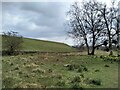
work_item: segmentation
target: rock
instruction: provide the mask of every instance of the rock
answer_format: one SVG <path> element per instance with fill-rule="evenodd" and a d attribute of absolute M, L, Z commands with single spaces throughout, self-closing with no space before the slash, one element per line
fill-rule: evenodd
<path fill-rule="evenodd" d="M 65 64 L 64 67 L 68 67 L 72 64 Z"/>

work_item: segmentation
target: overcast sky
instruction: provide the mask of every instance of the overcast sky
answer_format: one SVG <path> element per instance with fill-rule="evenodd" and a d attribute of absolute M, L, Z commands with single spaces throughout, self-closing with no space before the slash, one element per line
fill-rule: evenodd
<path fill-rule="evenodd" d="M 19 32 L 19 34 L 25 37 L 33 38 L 38 39 L 54 41 L 66 43 L 70 45 L 73 45 L 74 43 L 72 39 L 67 36 L 66 31 L 65 24 L 67 19 L 66 14 L 66 13 L 69 9 L 70 5 L 72 2 L 2 2 L 2 27 L 3 31 L 14 31 Z M 103 0 L 108 3 L 111 1 L 109 0 Z"/>

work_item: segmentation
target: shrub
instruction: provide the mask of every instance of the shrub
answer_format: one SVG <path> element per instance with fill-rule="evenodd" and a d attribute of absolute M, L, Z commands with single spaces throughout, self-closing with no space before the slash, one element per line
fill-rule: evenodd
<path fill-rule="evenodd" d="M 10 31 L 8 32 L 4 32 L 2 36 L 2 40 L 3 38 L 2 43 L 2 48 L 5 50 L 6 54 L 11 55 L 15 55 L 19 53 L 15 51 L 18 50 L 20 50 L 22 47 L 23 40 L 22 36 L 17 33 L 19 32 Z"/>

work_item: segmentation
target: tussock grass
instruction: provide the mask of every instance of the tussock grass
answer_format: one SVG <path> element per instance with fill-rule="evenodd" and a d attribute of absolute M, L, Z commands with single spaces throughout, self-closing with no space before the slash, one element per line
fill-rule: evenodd
<path fill-rule="evenodd" d="M 30 87 L 41 88 L 39 87 L 48 88 L 54 88 L 58 87 L 63 88 L 79 88 L 83 87 L 88 88 L 117 88 L 118 86 L 118 62 L 114 61 L 113 60 L 111 64 L 111 60 L 104 60 L 107 59 L 102 56 L 98 56 L 78 55 L 74 55 L 66 56 L 62 54 L 64 53 L 59 54 L 47 53 L 49 54 L 44 53 L 46 54 L 31 54 L 12 56 L 3 56 L 2 61 L 3 70 L 2 74 L 3 78 L 3 87 L 13 88 L 22 87 L 28 88 Z M 69 66 L 72 66 L 73 70 L 68 70 Z M 78 72 L 79 68 L 81 69 L 82 67 L 82 72 Z M 103 65 L 108 65 L 111 67 L 106 67 Z M 12 80 L 14 82 L 9 82 Z M 111 58 L 115 58 L 117 57 L 113 57 Z"/>

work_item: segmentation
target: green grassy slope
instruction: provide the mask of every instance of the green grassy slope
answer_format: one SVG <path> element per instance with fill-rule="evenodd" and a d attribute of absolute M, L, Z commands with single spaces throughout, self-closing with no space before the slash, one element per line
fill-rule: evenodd
<path fill-rule="evenodd" d="M 27 38 L 23 38 L 22 50 L 29 51 L 34 51 L 49 52 L 66 52 L 77 51 L 75 49 L 66 44 L 62 43 L 55 42 L 49 41 L 40 40 Z"/>

